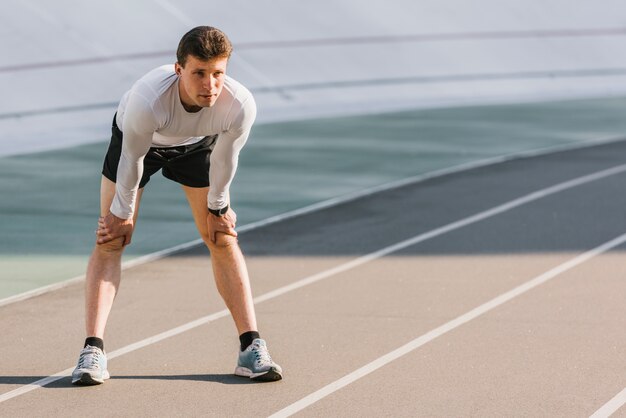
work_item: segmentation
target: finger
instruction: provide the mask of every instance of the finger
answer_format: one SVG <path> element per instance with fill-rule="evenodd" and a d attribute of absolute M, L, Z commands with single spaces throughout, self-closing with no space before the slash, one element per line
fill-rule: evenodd
<path fill-rule="evenodd" d="M 227 233 L 227 234 L 236 236 L 236 232 L 234 230 L 234 226 L 229 223 L 222 222 L 218 224 L 217 223 L 216 228 L 215 227 L 216 232 L 222 232 Z"/>
<path fill-rule="evenodd" d="M 219 231 L 231 236 L 236 237 L 238 236 L 237 232 L 232 228 L 229 228 Z"/>
<path fill-rule="evenodd" d="M 232 223 L 227 221 L 223 221 L 221 222 L 216 224 L 214 228 L 218 230 L 218 232 L 224 231 L 230 229 L 232 229 Z"/>
<path fill-rule="evenodd" d="M 107 236 L 102 236 L 97 239 L 97 243 L 100 244 L 105 244 L 113 240 L 113 239 L 114 238 L 109 235 L 105 235 Z"/>

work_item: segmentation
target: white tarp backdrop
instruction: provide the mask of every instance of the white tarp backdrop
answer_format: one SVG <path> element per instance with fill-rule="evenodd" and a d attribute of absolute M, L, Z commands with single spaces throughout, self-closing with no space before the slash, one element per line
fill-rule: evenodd
<path fill-rule="evenodd" d="M 367 2 L 356 0 L 321 0 L 314 2 L 290 0 L 232 0 L 227 2 L 187 0 L 56 0 L 11 0 L 0 2 L 0 92 L 0 156 L 67 146 L 107 139 L 116 102 L 137 78 L 154 67 L 175 61 L 175 50 L 181 35 L 196 25 L 215 25 L 227 33 L 236 47 L 228 72 L 253 90 L 259 107 L 259 122 L 452 105 L 617 95 L 626 95 L 626 3 L 622 0 L 391 0 L 383 2 Z"/>

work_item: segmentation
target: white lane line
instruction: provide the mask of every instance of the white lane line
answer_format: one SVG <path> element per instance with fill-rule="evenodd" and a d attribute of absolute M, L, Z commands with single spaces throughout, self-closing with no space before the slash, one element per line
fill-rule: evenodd
<path fill-rule="evenodd" d="M 22 293 L 2 299 L 0 299 L 0 307 L 4 306 L 61 289 L 73 284 L 81 282 L 86 278 L 84 274 L 67 280 L 38 288 Z M 201 238 L 193 241 L 141 256 L 131 260 L 122 263 L 122 270 L 124 270 L 153 261 L 158 260 L 167 256 L 193 247 L 202 243 Z"/>
<path fill-rule="evenodd" d="M 507 211 L 525 204 L 562 191 L 626 171 L 626 164 L 624 164 L 577 178 L 537 191 L 466 218 L 418 235 L 414 237 L 357 258 L 335 267 L 297 281 L 259 296 L 254 299 L 255 304 L 261 303 L 297 289 L 359 266 L 371 261 L 405 248 Z M 228 315 L 227 309 L 198 319 L 188 323 L 124 347 L 108 354 L 110 359 L 139 349 L 205 324 Z M 0 396 L 0 403 L 49 384 L 71 373 L 71 368 L 1 395 Z"/>
<path fill-rule="evenodd" d="M 279 418 L 288 417 L 300 411 L 365 376 L 377 370 L 454 329 L 515 298 L 573 268 L 621 244 L 626 242 L 626 233 L 625 233 L 556 267 L 489 301 L 409 342 L 403 346 L 384 355 L 356 370 L 314 392 L 270 416 L 270 418 Z M 623 404 L 623 398 L 616 401 L 612 400 L 606 411 L 615 411 L 610 408 Z"/>
<path fill-rule="evenodd" d="M 298 216 L 303 215 L 372 195 L 384 191 L 393 189 L 447 175 L 487 166 L 494 165 L 521 158 L 536 157 L 560 152 L 593 147 L 625 140 L 622 138 L 610 137 L 585 141 L 578 143 L 545 147 L 498 156 L 462 164 L 395 181 L 381 185 L 350 193 L 313 204 L 291 211 L 248 224 L 236 229 L 240 232 L 244 232 L 292 218 Z M 53 291 L 61 289 L 70 285 L 84 280 L 85 276 L 81 275 L 64 281 L 41 287 L 12 296 L 0 300 L 0 307 L 21 301 Z M 145 255 L 123 263 L 122 270 L 160 259 L 173 254 L 203 244 L 201 239 L 195 240 Z"/>
<path fill-rule="evenodd" d="M 110 360 L 123 355 L 137 350 L 174 336 L 229 315 L 228 309 L 223 310 L 195 320 L 180 326 L 128 345 L 107 354 L 107 359 Z M 48 385 L 71 375 L 75 367 L 71 367 L 55 374 L 28 384 L 6 393 L 0 395 L 0 403 L 14 398 L 40 388 Z"/>
<path fill-rule="evenodd" d="M 620 408 L 626 404 L 626 388 L 625 388 L 613 398 L 594 413 L 590 418 L 608 418 Z"/>

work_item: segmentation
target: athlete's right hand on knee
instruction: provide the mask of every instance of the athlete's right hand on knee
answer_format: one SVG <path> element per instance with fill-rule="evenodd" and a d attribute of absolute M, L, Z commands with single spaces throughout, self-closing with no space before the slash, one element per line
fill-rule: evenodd
<path fill-rule="evenodd" d="M 98 227 L 96 232 L 97 238 L 97 244 L 105 244 L 118 238 L 123 237 L 124 241 L 123 245 L 125 246 L 130 244 L 133 231 L 133 221 L 132 217 L 128 219 L 121 219 L 109 212 L 106 216 L 99 218 Z"/>

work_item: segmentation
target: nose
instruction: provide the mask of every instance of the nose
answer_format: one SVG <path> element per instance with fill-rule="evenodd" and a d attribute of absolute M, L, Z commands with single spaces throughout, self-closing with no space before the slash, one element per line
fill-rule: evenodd
<path fill-rule="evenodd" d="M 211 76 L 205 78 L 205 82 L 203 87 L 208 91 L 212 93 L 216 90 L 218 81 L 217 78 L 212 75 L 209 75 Z"/>

